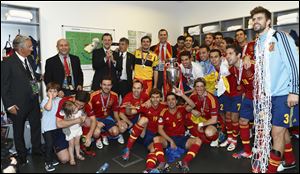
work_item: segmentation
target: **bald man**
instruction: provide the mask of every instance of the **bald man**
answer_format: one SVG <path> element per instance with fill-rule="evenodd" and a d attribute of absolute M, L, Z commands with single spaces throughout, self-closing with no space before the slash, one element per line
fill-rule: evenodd
<path fill-rule="evenodd" d="M 83 82 L 83 73 L 80 64 L 80 60 L 77 56 L 69 54 L 70 50 L 70 46 L 68 41 L 65 39 L 59 39 L 57 42 L 57 46 L 58 54 L 48 59 L 47 58 L 45 69 L 44 80 L 46 85 L 50 82 L 55 82 L 59 84 L 60 84 L 61 90 L 59 93 L 59 97 L 68 96 L 76 93 L 77 90 L 82 90 Z"/>

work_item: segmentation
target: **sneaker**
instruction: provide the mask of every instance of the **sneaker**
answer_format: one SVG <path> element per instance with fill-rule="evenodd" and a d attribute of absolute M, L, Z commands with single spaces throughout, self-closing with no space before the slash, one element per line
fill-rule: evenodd
<path fill-rule="evenodd" d="M 59 164 L 59 160 L 58 162 L 55 158 L 52 162 L 53 167 L 54 166 L 57 166 Z"/>
<path fill-rule="evenodd" d="M 232 156 L 232 157 L 237 159 L 246 158 L 251 158 L 252 157 L 252 153 L 251 152 L 249 153 L 242 151 L 238 152 L 240 153 L 234 153 Z"/>
<path fill-rule="evenodd" d="M 161 173 L 168 173 L 170 171 L 170 167 L 168 163 L 164 162 L 161 162 L 156 168 L 151 170 L 150 173 L 155 172 L 158 170 L 160 174 Z"/>
<path fill-rule="evenodd" d="M 124 144 L 125 143 L 124 140 L 123 136 L 124 135 L 120 134 L 118 140 L 118 141 L 120 144 Z"/>
<path fill-rule="evenodd" d="M 219 142 L 218 138 L 217 140 L 211 142 L 210 145 L 212 147 L 218 147 L 219 143 Z"/>
<path fill-rule="evenodd" d="M 55 170 L 55 169 L 52 163 L 47 163 L 49 164 L 45 163 L 45 168 L 47 172 L 50 172 Z"/>
<path fill-rule="evenodd" d="M 109 142 L 107 136 L 103 136 L 102 139 L 103 144 L 107 146 L 108 144 L 109 146 Z"/>
<path fill-rule="evenodd" d="M 96 155 L 95 151 L 94 151 L 90 149 L 88 151 L 85 147 L 83 150 L 83 153 L 86 155 L 95 157 Z M 100 141 L 102 144 L 101 140 Z M 103 145 L 102 146 L 103 148 Z"/>
<path fill-rule="evenodd" d="M 159 173 L 161 172 L 157 169 L 155 168 L 153 169 L 147 169 L 142 172 L 144 173 Z"/>
<path fill-rule="evenodd" d="M 258 161 L 254 161 L 254 163 L 252 165 L 252 173 L 261 173 L 260 168 L 259 162 Z"/>
<path fill-rule="evenodd" d="M 181 161 L 179 161 L 176 163 L 176 167 L 180 169 L 182 169 L 180 170 L 184 173 L 188 173 L 189 171 L 189 169 L 188 164 Z"/>
<path fill-rule="evenodd" d="M 99 149 L 102 149 L 103 147 L 103 145 L 101 139 L 99 139 L 101 138 L 97 139 L 96 143 L 96 147 Z"/>
<path fill-rule="evenodd" d="M 220 144 L 220 147 L 225 147 L 229 144 L 231 143 L 231 139 L 228 138 L 228 139 L 224 141 L 224 142 Z"/>
<path fill-rule="evenodd" d="M 123 151 L 123 155 L 122 156 L 123 160 L 127 161 L 128 159 L 129 161 L 130 151 L 128 148 L 125 148 Z"/>
<path fill-rule="evenodd" d="M 231 142 L 229 146 L 227 147 L 227 151 L 232 151 L 236 148 L 237 144 L 236 142 Z"/>
<path fill-rule="evenodd" d="M 291 164 L 286 164 L 285 161 L 282 161 L 280 165 L 278 166 L 277 171 L 277 172 L 281 172 L 285 170 L 295 168 L 296 166 L 296 162 L 294 162 Z"/>

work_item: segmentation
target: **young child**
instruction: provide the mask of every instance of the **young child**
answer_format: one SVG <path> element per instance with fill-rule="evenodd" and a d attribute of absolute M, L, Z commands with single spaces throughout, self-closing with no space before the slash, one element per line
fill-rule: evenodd
<path fill-rule="evenodd" d="M 68 149 L 70 157 L 70 165 L 76 165 L 76 163 L 74 157 L 74 146 L 75 148 L 76 154 L 76 158 L 80 160 L 85 160 L 85 159 L 80 153 L 80 138 L 82 134 L 82 130 L 81 125 L 77 124 L 75 124 L 63 130 L 66 135 L 66 140 L 69 141 L 69 147 Z M 80 116 L 84 115 L 84 112 L 82 110 L 78 110 L 78 109 L 74 102 L 70 101 L 66 101 L 63 105 L 62 108 L 61 115 L 64 115 L 65 119 L 72 119 L 79 118 Z"/>
<path fill-rule="evenodd" d="M 42 114 L 41 127 L 41 131 L 43 135 L 45 142 L 45 146 L 46 150 L 45 155 L 45 168 L 47 172 L 54 171 L 55 169 L 54 165 L 58 165 L 58 161 L 56 161 L 53 155 L 54 154 L 53 150 L 54 138 L 55 132 L 57 128 L 56 125 L 56 115 L 55 117 L 58 107 L 59 103 L 61 99 L 58 95 L 58 91 L 60 90 L 60 85 L 56 83 L 52 82 L 51 82 L 47 84 L 46 89 L 47 93 L 47 97 L 43 99 L 43 100 L 40 105 L 40 107 L 42 110 Z"/>

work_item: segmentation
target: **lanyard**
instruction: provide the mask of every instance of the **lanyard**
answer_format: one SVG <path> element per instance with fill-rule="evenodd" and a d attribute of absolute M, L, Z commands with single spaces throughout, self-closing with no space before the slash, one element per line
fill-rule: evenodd
<path fill-rule="evenodd" d="M 104 105 L 103 92 L 101 94 L 101 100 L 103 111 L 107 111 L 108 106 L 110 99 L 110 92 L 105 106 Z"/>

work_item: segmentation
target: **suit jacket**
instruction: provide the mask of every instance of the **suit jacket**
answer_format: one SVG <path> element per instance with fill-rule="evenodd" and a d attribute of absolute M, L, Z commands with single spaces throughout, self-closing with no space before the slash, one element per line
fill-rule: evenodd
<path fill-rule="evenodd" d="M 135 61 L 135 56 L 132 54 L 128 52 L 126 54 L 127 59 L 126 60 L 126 65 L 127 81 L 129 81 L 131 85 L 132 83 L 132 73 L 134 69 Z M 115 58 L 116 56 L 116 62 L 117 78 L 119 81 L 122 74 L 123 66 L 123 59 L 124 58 L 120 57 L 120 53 L 118 52 L 116 52 L 114 56 Z"/>
<path fill-rule="evenodd" d="M 27 111 L 32 108 L 32 104 L 37 104 L 37 101 L 38 95 L 34 95 L 30 84 L 30 80 L 27 75 L 25 67 L 24 67 L 22 62 L 18 57 L 16 53 L 15 52 L 12 56 L 5 60 L 1 62 L 1 94 L 3 102 L 5 109 L 7 109 L 12 106 L 14 105 L 18 106 L 20 110 L 24 111 L 25 110 Z M 31 67 L 35 66 L 34 65 L 34 61 L 32 57 L 28 55 L 27 60 Z M 35 71 L 34 73 L 35 79 L 39 79 L 39 75 Z"/>
<path fill-rule="evenodd" d="M 104 61 L 104 59 L 106 56 L 105 50 L 102 48 L 101 48 L 93 51 L 92 60 L 92 66 L 95 71 L 93 78 L 92 87 L 91 89 L 95 91 L 99 89 L 100 89 L 100 84 L 104 76 L 110 76 L 112 80 L 113 87 L 113 89 L 117 82 L 116 68 L 112 63 L 111 66 L 111 70 L 109 73 L 109 68 L 108 63 Z M 114 59 L 116 59 L 115 55 L 117 54 L 113 52 Z"/>
<path fill-rule="evenodd" d="M 47 59 L 45 67 L 44 81 L 46 85 L 50 82 L 54 82 L 58 83 L 62 87 L 64 81 L 65 75 L 64 65 L 62 63 L 58 54 L 54 56 L 48 59 Z M 81 68 L 80 61 L 79 57 L 69 54 L 70 59 L 72 68 L 72 70 L 74 81 L 75 88 L 77 88 L 78 85 L 83 85 L 83 73 Z"/>

